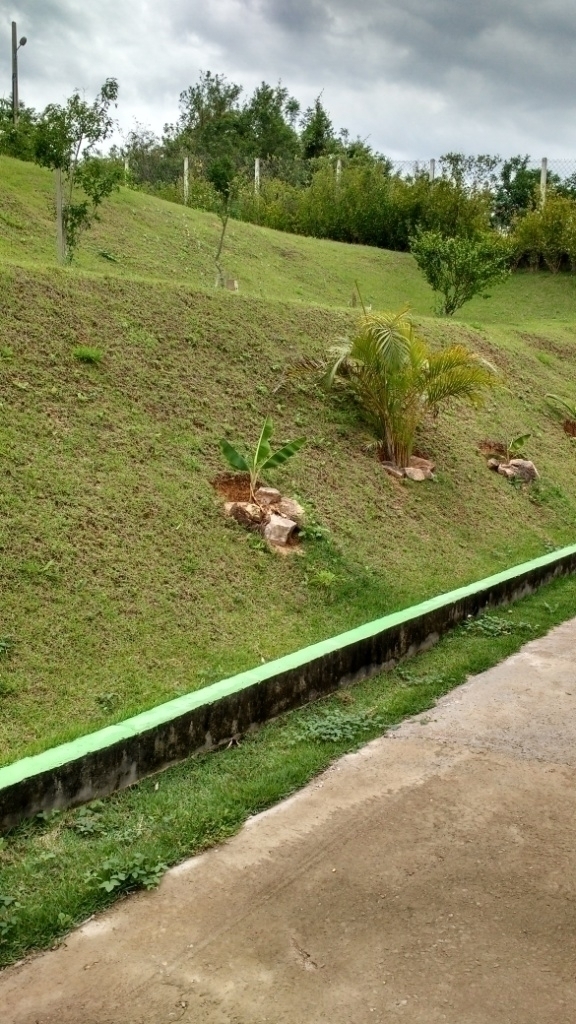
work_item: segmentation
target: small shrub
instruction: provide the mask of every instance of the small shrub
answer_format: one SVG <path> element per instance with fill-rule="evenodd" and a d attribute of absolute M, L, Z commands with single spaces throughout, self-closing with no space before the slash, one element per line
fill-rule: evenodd
<path fill-rule="evenodd" d="M 331 743 L 351 742 L 360 737 L 367 732 L 384 726 L 383 720 L 366 711 L 356 712 L 348 712 L 337 710 L 331 710 L 319 713 L 304 720 L 298 727 L 293 735 L 293 742 L 304 741 L 308 742 Z"/>
<path fill-rule="evenodd" d="M 108 893 L 133 891 L 139 889 L 145 889 L 150 890 L 156 887 L 167 869 L 167 865 L 162 862 L 156 862 L 145 858 L 143 854 L 136 854 L 128 861 L 123 863 L 117 858 L 113 857 L 104 861 L 99 870 L 88 873 L 87 880 L 97 882 L 97 887 Z"/>
<path fill-rule="evenodd" d="M 19 923 L 18 912 L 22 907 L 16 898 L 11 896 L 0 894 L 0 943 L 6 940 L 9 934 Z"/>
<path fill-rule="evenodd" d="M 15 645 L 15 641 L 13 637 L 8 636 L 0 637 L 0 657 L 6 657 L 10 655 L 13 650 Z"/>
<path fill-rule="evenodd" d="M 489 614 L 485 614 L 477 619 L 465 623 L 463 628 L 468 632 L 478 635 L 488 637 L 495 638 L 519 632 L 532 632 L 534 628 L 531 624 L 523 622 L 515 622 L 505 617 Z"/>
<path fill-rule="evenodd" d="M 421 232 L 412 239 L 411 251 L 419 267 L 431 287 L 438 295 L 437 310 L 441 315 L 450 316 L 476 295 L 487 297 L 485 293 L 488 286 L 505 280 L 510 274 L 511 251 L 507 242 L 499 236 L 486 234 L 474 237 L 445 237 L 437 231 Z"/>
<path fill-rule="evenodd" d="M 71 829 L 81 835 L 88 836 L 98 835 L 102 834 L 105 830 L 101 809 L 105 805 L 100 801 L 95 801 L 90 805 L 80 809 L 74 821 L 71 825 Z"/>
<path fill-rule="evenodd" d="M 73 349 L 73 356 L 79 361 L 86 364 L 99 365 L 102 360 L 102 353 L 99 349 L 87 346 L 79 346 Z"/>

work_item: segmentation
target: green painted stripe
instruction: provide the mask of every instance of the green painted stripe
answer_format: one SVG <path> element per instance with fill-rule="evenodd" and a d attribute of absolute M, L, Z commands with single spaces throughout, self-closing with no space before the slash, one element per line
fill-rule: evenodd
<path fill-rule="evenodd" d="M 328 654 L 377 635 L 387 630 L 439 609 L 537 569 L 553 565 L 576 553 L 576 544 L 504 571 L 480 581 L 428 600 L 420 604 L 386 616 L 336 636 L 160 705 L 115 725 L 110 726 L 33 756 L 24 758 L 0 769 L 0 791 L 28 778 L 47 772 L 99 750 L 146 732 L 177 718 L 203 705 L 208 705 L 239 691 L 291 670 L 297 669 Z"/>

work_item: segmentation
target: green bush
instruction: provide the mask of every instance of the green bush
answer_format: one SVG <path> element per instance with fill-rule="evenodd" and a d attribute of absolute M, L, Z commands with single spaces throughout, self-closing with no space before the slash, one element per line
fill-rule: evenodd
<path fill-rule="evenodd" d="M 510 245 L 501 236 L 485 234 L 474 237 L 446 237 L 435 231 L 419 232 L 413 239 L 411 249 L 418 265 L 430 285 L 438 296 L 437 309 L 440 314 L 449 316 L 478 294 L 483 294 L 489 285 L 502 281 L 508 276 L 511 257 Z"/>
<path fill-rule="evenodd" d="M 512 239 L 515 266 L 527 266 L 534 271 L 543 266 L 553 273 L 557 273 L 564 267 L 569 267 L 572 271 L 576 271 L 576 200 L 551 193 L 543 206 L 530 212 L 516 221 Z"/>

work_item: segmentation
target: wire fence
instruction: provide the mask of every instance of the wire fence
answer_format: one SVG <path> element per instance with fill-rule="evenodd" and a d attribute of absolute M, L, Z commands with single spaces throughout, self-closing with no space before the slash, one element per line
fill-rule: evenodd
<path fill-rule="evenodd" d="M 550 187 L 568 186 L 576 195 L 576 158 L 517 158 L 449 156 L 415 160 L 391 160 L 383 156 L 378 162 L 385 173 L 408 182 L 424 177 L 431 181 L 444 179 L 457 180 L 468 190 L 496 189 L 508 164 L 521 159 L 524 168 L 537 175 L 543 193 Z M 124 161 L 126 181 L 180 202 L 193 204 L 209 180 L 209 160 L 200 157 L 173 154 L 169 155 L 157 151 L 153 156 L 147 154 Z M 264 183 L 277 180 L 297 188 L 306 188 L 320 169 L 330 167 L 336 178 L 341 178 L 348 168 L 359 165 L 359 161 L 353 157 L 333 155 L 309 160 L 301 157 L 238 159 L 235 173 L 248 184 L 252 182 L 255 193 L 259 192 Z"/>

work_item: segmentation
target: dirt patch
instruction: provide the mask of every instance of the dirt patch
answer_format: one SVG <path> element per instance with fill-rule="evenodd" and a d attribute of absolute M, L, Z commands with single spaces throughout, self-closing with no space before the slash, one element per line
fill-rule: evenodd
<path fill-rule="evenodd" d="M 508 452 L 506 445 L 498 441 L 493 441 L 486 439 L 478 443 L 478 451 L 487 458 L 490 457 L 498 457 L 507 460 Z"/>
<path fill-rule="evenodd" d="M 217 493 L 223 497 L 226 501 L 233 502 L 250 502 L 250 478 L 248 474 L 238 473 L 221 473 L 211 482 Z"/>

